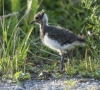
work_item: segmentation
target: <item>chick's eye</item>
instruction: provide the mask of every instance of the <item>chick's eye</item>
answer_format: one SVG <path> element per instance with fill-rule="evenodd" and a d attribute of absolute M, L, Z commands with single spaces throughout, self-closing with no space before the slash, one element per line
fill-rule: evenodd
<path fill-rule="evenodd" d="M 37 21 L 39 18 L 40 17 L 36 17 Z"/>

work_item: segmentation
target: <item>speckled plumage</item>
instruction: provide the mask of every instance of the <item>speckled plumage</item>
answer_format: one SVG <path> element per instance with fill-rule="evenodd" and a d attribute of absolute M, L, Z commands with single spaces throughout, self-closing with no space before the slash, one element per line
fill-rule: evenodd
<path fill-rule="evenodd" d="M 57 41 L 62 45 L 66 44 L 70 44 L 74 42 L 75 41 L 79 41 L 81 44 L 81 42 L 85 42 L 85 39 L 81 38 L 82 37 L 77 36 L 70 31 L 66 29 L 62 28 L 54 27 L 55 26 L 51 26 L 47 25 L 49 26 L 45 26 L 42 28 L 42 32 L 43 34 L 41 36 L 42 40 L 45 34 L 47 34 L 49 38 L 50 38 Z"/>

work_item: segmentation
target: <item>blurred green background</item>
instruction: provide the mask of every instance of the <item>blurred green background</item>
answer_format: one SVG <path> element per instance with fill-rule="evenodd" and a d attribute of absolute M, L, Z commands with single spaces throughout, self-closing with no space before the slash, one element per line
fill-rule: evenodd
<path fill-rule="evenodd" d="M 35 66 L 39 64 L 43 64 L 44 68 L 42 69 L 50 70 L 54 69 L 56 70 L 55 66 L 58 66 L 54 64 L 58 62 L 59 62 L 60 56 L 55 52 L 48 48 L 42 44 L 39 35 L 39 29 L 38 25 L 29 25 L 29 23 L 34 19 L 34 15 L 39 11 L 41 11 L 43 8 L 47 14 L 49 18 L 49 24 L 55 26 L 59 26 L 70 29 L 72 31 L 77 35 L 81 33 L 86 39 L 87 43 L 86 47 L 82 50 L 82 54 L 77 48 L 75 52 L 74 51 L 75 56 L 72 56 L 71 61 L 69 57 L 69 63 L 73 63 L 67 67 L 66 65 L 66 70 L 70 75 L 74 75 L 78 71 L 79 74 L 84 74 L 82 75 L 91 77 L 91 73 L 95 76 L 100 78 L 98 72 L 100 69 L 100 42 L 100 0 L 0 0 L 0 70 L 1 74 L 6 74 L 8 73 L 13 74 L 18 71 L 23 70 L 28 72 L 35 71 Z M 45 66 L 45 65 L 53 63 L 53 68 L 49 66 Z M 88 35 L 88 31 L 92 31 L 91 35 Z M 82 72 L 83 71 L 84 73 L 79 73 Z"/>

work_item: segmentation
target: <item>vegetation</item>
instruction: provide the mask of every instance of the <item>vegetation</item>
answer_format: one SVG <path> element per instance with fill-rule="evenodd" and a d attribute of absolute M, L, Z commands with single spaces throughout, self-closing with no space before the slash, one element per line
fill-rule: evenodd
<path fill-rule="evenodd" d="M 32 26 L 28 24 L 32 21 L 35 14 L 43 8 L 48 15 L 50 24 L 51 25 L 59 26 L 67 28 L 71 30 L 76 34 L 78 34 L 82 33 L 82 37 L 83 36 L 87 39 L 86 43 L 87 43 L 86 47 L 82 48 L 81 49 L 77 47 L 74 51 L 70 51 L 72 55 L 68 58 L 68 62 L 66 63 L 65 64 L 65 72 L 66 72 L 72 77 L 78 74 L 82 75 L 84 77 L 92 77 L 98 79 L 100 79 L 100 31 L 100 15 L 99 17 L 100 11 L 100 5 L 99 7 L 100 1 L 98 0 L 57 0 L 53 0 L 52 2 L 49 0 L 24 0 L 25 2 L 21 0 L 7 0 L 7 2 L 4 1 L 6 0 L 0 0 L 0 9 L 1 7 L 0 13 L 1 17 L 0 18 L 0 76 L 4 76 L 6 77 L 10 75 L 13 79 L 15 73 L 20 71 L 25 72 L 23 73 L 30 72 L 34 77 L 35 73 L 37 76 L 41 76 L 41 72 L 44 77 L 41 79 L 43 79 L 50 74 L 51 74 L 59 79 L 62 75 L 56 72 L 59 68 L 59 64 L 60 58 L 58 54 L 45 46 L 42 44 L 39 35 L 39 29 L 36 24 Z M 90 33 L 91 30 L 92 33 Z M 90 34 L 88 34 L 89 31 Z M 39 67 L 37 66 L 40 65 Z"/>
<path fill-rule="evenodd" d="M 21 71 L 20 72 L 16 72 L 14 76 L 16 80 L 20 80 L 21 81 L 30 79 L 30 74 L 29 73 L 25 73 Z"/>

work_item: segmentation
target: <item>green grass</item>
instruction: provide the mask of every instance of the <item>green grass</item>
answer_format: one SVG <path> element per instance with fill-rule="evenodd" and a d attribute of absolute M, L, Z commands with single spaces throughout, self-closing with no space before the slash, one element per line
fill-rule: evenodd
<path fill-rule="evenodd" d="M 57 52 L 54 51 L 43 45 L 40 40 L 38 27 L 35 25 L 30 26 L 29 24 L 32 20 L 35 13 L 39 11 L 40 7 L 41 9 L 43 5 L 45 10 L 50 18 L 50 23 L 54 23 L 54 25 L 59 24 L 63 27 L 67 27 L 77 34 L 81 33 L 85 34 L 86 40 L 86 45 L 82 50 L 80 54 L 80 51 L 77 46 L 74 52 L 73 51 L 74 55 L 70 58 L 65 58 L 68 59 L 68 62 L 63 64 L 65 64 L 65 72 L 66 72 L 72 77 L 73 77 L 78 74 L 82 75 L 84 77 L 88 77 L 93 78 L 100 79 L 100 42 L 99 44 L 100 38 L 100 24 L 99 26 L 100 21 L 99 10 L 100 12 L 99 6 L 97 3 L 97 1 L 93 2 L 93 0 L 82 0 L 82 2 L 73 2 L 73 0 L 70 0 L 66 6 L 66 0 L 62 1 L 57 1 L 55 6 L 54 2 L 53 4 L 51 8 L 49 4 L 47 7 L 47 4 L 51 2 L 49 1 L 41 0 L 41 2 L 37 2 L 37 0 L 34 0 L 34 2 L 32 2 L 32 7 L 29 13 L 27 8 L 27 12 L 22 10 L 24 10 L 23 8 L 26 8 L 26 4 L 22 8 L 20 3 L 18 8 L 16 8 L 16 4 L 21 2 L 17 1 L 17 3 L 11 2 L 14 6 L 12 6 L 12 12 L 17 11 L 19 11 L 19 14 L 16 14 L 16 15 L 9 18 L 3 18 L 3 19 L 0 24 L 0 52 L 0 75 L 10 75 L 13 77 L 14 74 L 19 71 L 28 72 L 35 72 L 38 76 L 42 71 L 42 73 L 46 73 L 45 76 L 48 73 L 52 73 L 55 77 L 59 78 L 63 75 L 54 72 L 54 74 L 53 71 L 57 71 L 59 69 L 60 61 L 60 57 Z M 92 30 L 92 32 L 93 32 L 91 36 L 87 35 L 88 30 Z M 39 65 L 44 65 L 38 69 L 34 67 Z M 3 7 L 3 15 L 4 15 L 6 11 Z M 52 7 L 56 9 L 54 10 L 56 11 L 52 10 Z M 28 3 L 29 3 L 28 1 L 27 6 L 30 7 Z M 57 9 L 56 7 L 60 6 Z M 80 3 L 81 5 L 77 4 Z M 48 8 L 48 9 L 45 8 L 49 7 Z"/>
<path fill-rule="evenodd" d="M 26 70 L 26 66 L 27 56 L 30 44 L 29 43 L 29 38 L 33 29 L 33 27 L 28 27 L 28 31 L 26 32 L 21 28 L 19 26 L 20 22 L 21 24 L 23 19 L 24 20 L 25 20 L 28 13 L 25 13 L 19 20 L 19 15 L 12 16 L 12 17 L 8 19 L 4 18 L 3 19 L 0 24 L 0 28 L 2 31 L 0 45 L 0 71 L 1 75 L 6 75 L 8 74 L 12 76 L 15 75 L 13 74 L 21 70 L 25 72 Z M 24 24 L 24 27 L 23 27 L 24 29 L 27 28 Z M 3 7 L 3 15 L 4 15 L 4 11 L 5 11 Z M 3 2 L 3 6 L 4 6 L 4 0 Z M 13 11 L 14 9 L 16 7 L 13 7 Z M 26 22 L 24 21 L 23 21 L 23 23 Z M 14 3 L 13 1 L 12 3 Z"/>

